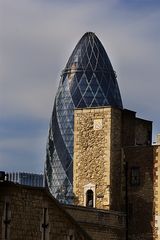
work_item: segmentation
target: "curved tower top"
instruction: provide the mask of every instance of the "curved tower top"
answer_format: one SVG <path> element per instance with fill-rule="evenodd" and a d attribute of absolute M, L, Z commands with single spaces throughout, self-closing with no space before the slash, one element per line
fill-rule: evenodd
<path fill-rule="evenodd" d="M 50 125 L 47 148 L 45 170 L 46 182 L 52 194 L 61 201 L 65 201 L 70 202 L 72 193 L 73 175 L 73 150 L 74 128 L 74 108 L 81 108 L 92 107 L 111 106 L 121 108 L 123 107 L 119 89 L 115 74 L 109 59 L 105 50 L 101 43 L 94 33 L 88 32 L 80 39 L 67 63 L 65 68 L 62 73 L 58 90 L 55 99 Z"/>
<path fill-rule="evenodd" d="M 78 103 L 76 103 L 76 108 L 83 107 L 106 106 L 108 105 L 120 108 L 123 108 L 121 97 L 115 73 L 112 66 L 108 56 L 102 44 L 95 34 L 91 32 L 86 32 L 82 37 L 76 46 L 71 55 L 69 59 L 63 72 L 63 76 L 64 78 L 68 75 L 71 93 L 75 92 L 76 100 L 82 100 Z M 76 87 L 78 88 L 76 92 Z M 74 95 L 73 98 L 74 101 Z"/>

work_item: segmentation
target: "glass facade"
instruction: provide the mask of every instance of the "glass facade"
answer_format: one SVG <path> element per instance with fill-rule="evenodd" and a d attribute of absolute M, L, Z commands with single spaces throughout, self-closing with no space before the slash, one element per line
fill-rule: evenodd
<path fill-rule="evenodd" d="M 37 187 L 43 187 L 43 182 L 44 178 L 43 174 L 26 173 L 24 172 L 14 172 L 10 173 L 7 173 L 6 176 L 6 180 L 9 181 L 16 183 L 18 183 L 24 185 L 32 186 Z"/>
<path fill-rule="evenodd" d="M 62 73 L 58 90 L 56 95 L 50 124 L 46 156 L 45 173 L 46 183 L 51 193 L 60 201 L 66 203 L 71 203 L 72 201 L 73 164 L 73 150 L 74 128 L 74 108 L 80 108 L 110 106 L 122 108 L 122 102 L 120 93 L 115 73 L 105 50 L 101 43 L 94 33 L 88 32 L 80 39 L 67 63 L 65 68 Z"/>

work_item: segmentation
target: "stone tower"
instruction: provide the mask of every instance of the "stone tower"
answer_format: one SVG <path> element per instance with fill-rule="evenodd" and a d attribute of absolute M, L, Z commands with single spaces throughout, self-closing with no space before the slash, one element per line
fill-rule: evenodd
<path fill-rule="evenodd" d="M 75 196 L 75 204 L 103 209 L 122 211 L 128 211 L 129 206 L 138 203 L 137 210 L 141 203 L 137 202 L 146 200 L 146 206 L 149 202 L 152 210 L 153 178 L 152 174 L 153 170 L 153 162 L 151 142 L 152 123 L 149 121 L 137 118 L 135 112 L 110 106 L 104 107 L 81 109 L 76 109 L 74 116 L 74 167 L 73 188 Z M 141 181 L 145 175 L 146 180 Z M 135 197 L 135 203 L 133 200 Z"/>
<path fill-rule="evenodd" d="M 122 197 L 121 184 L 123 179 L 121 179 L 122 173 L 121 174 L 122 168 L 121 164 L 123 164 L 122 160 L 121 141 L 121 110 L 109 106 L 107 107 L 80 109 L 75 110 L 74 133 L 75 131 L 74 144 L 74 183 L 75 203 L 79 205 L 90 206 L 103 209 L 112 209 L 116 210 L 120 208 Z"/>

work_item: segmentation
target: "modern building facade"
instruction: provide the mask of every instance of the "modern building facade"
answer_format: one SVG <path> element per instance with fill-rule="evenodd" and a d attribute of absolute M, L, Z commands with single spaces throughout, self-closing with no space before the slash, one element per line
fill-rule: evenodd
<path fill-rule="evenodd" d="M 49 132 L 46 158 L 45 171 L 46 183 L 49 188 L 51 193 L 58 199 L 63 202 L 64 200 L 69 203 L 72 202 L 73 176 L 73 155 L 74 133 L 74 110 L 77 108 L 100 107 L 105 106 L 110 106 L 117 107 L 121 109 L 123 108 L 121 97 L 115 73 L 104 47 L 94 33 L 88 32 L 80 39 L 67 63 L 65 68 L 62 73 L 58 90 L 55 98 L 52 116 L 51 118 Z"/>
<path fill-rule="evenodd" d="M 18 183 L 24 185 L 26 185 L 36 187 L 43 187 L 44 179 L 44 175 L 42 174 L 29 173 L 23 172 L 14 172 L 10 173 L 6 173 L 6 180 L 11 182 Z"/>

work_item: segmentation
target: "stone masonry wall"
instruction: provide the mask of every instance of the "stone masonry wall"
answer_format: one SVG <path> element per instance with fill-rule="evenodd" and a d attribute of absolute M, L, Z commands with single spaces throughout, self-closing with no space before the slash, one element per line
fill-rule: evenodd
<path fill-rule="evenodd" d="M 109 209 L 110 205 L 110 163 L 111 137 L 110 139 L 111 131 L 111 108 L 95 108 L 90 109 L 82 109 L 75 110 L 74 123 L 74 180 L 74 192 L 76 199 L 76 204 L 83 206 L 85 205 L 85 195 L 84 188 L 87 184 L 91 184 L 95 185 L 95 207 L 103 209 Z"/>
<path fill-rule="evenodd" d="M 155 240 L 160 240 L 160 146 L 154 146 L 154 198 L 155 214 L 154 218 L 155 230 L 154 234 Z"/>
<path fill-rule="evenodd" d="M 0 184 L 0 221 L 1 219 L 0 228 L 0 240 L 5 240 L 3 239 L 12 240 L 49 240 L 53 239 L 60 240 L 66 240 L 70 239 L 75 240 L 82 240 L 91 239 L 79 226 L 73 219 L 60 205 L 44 188 L 39 188 L 29 187 L 5 182 Z M 7 210 L 6 208 L 6 204 L 8 204 Z M 7 237 L 5 235 L 7 231 Z"/>
<path fill-rule="evenodd" d="M 122 149 L 122 110 L 114 108 L 108 107 L 103 108 L 79 109 L 75 110 L 74 127 L 74 175 L 74 193 L 76 198 L 76 202 L 74 202 L 78 205 L 85 206 L 85 187 L 89 184 L 95 185 L 95 205 L 94 207 L 102 209 L 109 209 L 119 211 L 124 209 L 124 186 L 123 188 L 124 180 L 123 166 Z"/>
<path fill-rule="evenodd" d="M 145 120 L 137 118 L 136 119 L 136 125 L 135 134 L 136 132 L 135 137 L 135 141 L 136 145 L 150 145 L 152 141 L 152 122 L 150 121 Z"/>
<path fill-rule="evenodd" d="M 121 240 L 125 240 L 125 215 L 124 213 L 112 211 L 90 208 L 75 206 L 64 206 L 66 210 L 80 225 L 93 239 L 94 240 L 108 240 L 112 239 Z"/>
<path fill-rule="evenodd" d="M 138 146 L 136 147 L 126 147 L 124 150 L 125 160 L 127 163 L 127 189 L 128 215 L 127 213 L 128 219 L 128 230 L 129 240 L 153 240 L 153 200 L 154 195 L 153 194 L 153 146 Z M 134 178 L 134 180 L 139 178 L 137 184 L 133 184 L 132 179 L 132 170 L 136 168 L 138 172 Z"/>
<path fill-rule="evenodd" d="M 124 204 L 122 197 L 123 195 L 123 171 L 123 167 L 122 148 L 122 112 L 120 109 L 112 108 L 111 121 L 111 149 L 110 168 L 110 191 L 111 205 L 110 209 L 113 210 L 119 211 L 123 211 L 122 207 Z"/>
<path fill-rule="evenodd" d="M 134 146 L 135 144 L 135 121 L 136 113 L 132 111 L 125 109 L 124 109 L 122 113 L 122 145 L 125 146 Z"/>

